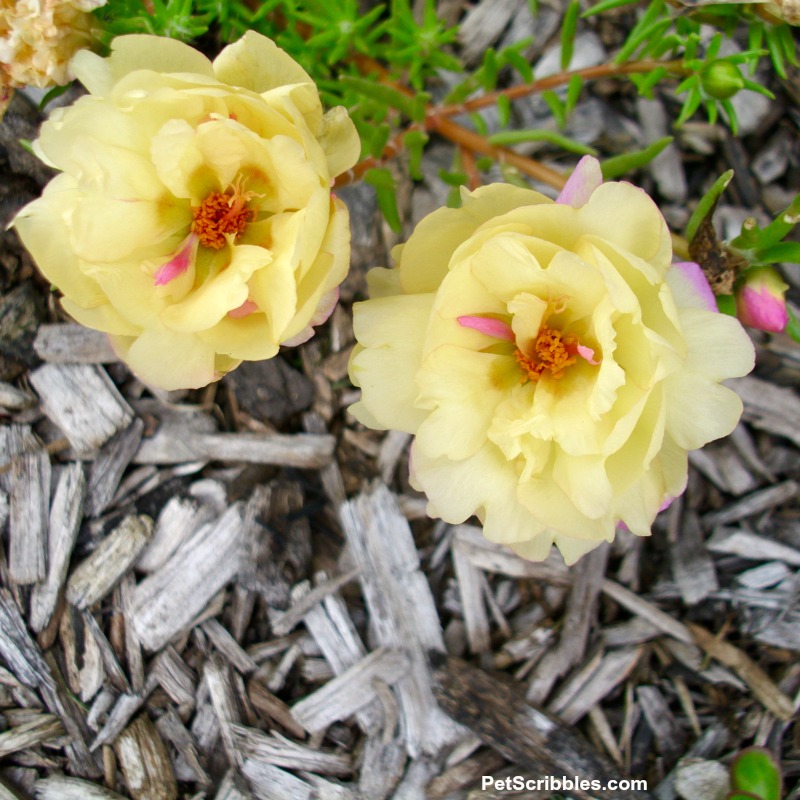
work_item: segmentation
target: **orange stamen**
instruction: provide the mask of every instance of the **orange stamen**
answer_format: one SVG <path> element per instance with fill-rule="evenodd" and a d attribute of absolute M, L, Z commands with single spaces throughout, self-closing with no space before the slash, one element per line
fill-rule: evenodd
<path fill-rule="evenodd" d="M 576 356 L 578 343 L 577 337 L 571 334 L 564 335 L 561 331 L 542 326 L 533 347 L 533 353 L 529 355 L 519 349 L 515 350 L 515 358 L 523 369 L 530 380 L 537 381 L 545 371 L 549 371 L 551 377 L 558 379 L 562 376 L 566 368 L 577 362 Z"/>
<path fill-rule="evenodd" d="M 191 231 L 197 235 L 204 246 L 216 249 L 222 248 L 226 244 L 225 234 L 232 234 L 237 238 L 243 234 L 246 224 L 256 218 L 256 211 L 245 206 L 257 194 L 251 191 L 243 192 L 240 183 L 236 182 L 228 193 L 211 192 L 198 207 L 192 209 L 193 217 Z"/>

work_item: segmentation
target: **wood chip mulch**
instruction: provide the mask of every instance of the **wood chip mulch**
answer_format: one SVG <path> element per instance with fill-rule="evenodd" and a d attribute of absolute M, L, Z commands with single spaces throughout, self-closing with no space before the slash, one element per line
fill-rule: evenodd
<path fill-rule="evenodd" d="M 658 520 L 648 540 L 622 534 L 568 569 L 556 554 L 543 563 L 530 563 L 485 540 L 476 524 L 450 526 L 425 517 L 425 500 L 408 487 L 406 434 L 365 431 L 345 411 L 357 396 L 347 380 L 347 360 L 353 344 L 350 304 L 363 295 L 364 267 L 385 263 L 394 238 L 381 222 L 369 188 L 346 189 L 354 224 L 354 270 L 335 315 L 311 342 L 266 363 L 246 365 L 204 392 L 152 393 L 118 364 L 103 337 L 67 322 L 11 232 L 3 232 L 0 253 L 0 590 L 0 800 L 346 800 L 576 797 L 675 800 L 684 772 L 695 762 L 727 762 L 745 745 L 766 745 L 782 762 L 785 790 L 798 799 L 800 674 L 800 401 L 800 349 L 785 336 L 757 336 L 759 366 L 752 376 L 730 382 L 745 402 L 744 419 L 731 436 L 692 455 L 688 490 Z M 0 191 L 3 225 L 47 178 L 14 144 L 37 124 L 28 107 L 18 104 L 14 133 L 0 141 L 0 169 L 11 177 Z M 483 775 L 647 780 L 649 790 L 549 792 L 480 789 Z M 785 198 L 799 166 L 790 161 L 755 180 L 755 202 L 720 209 L 732 219 L 744 208 L 761 213 Z M 404 212 L 411 221 L 440 203 L 446 187 L 433 178 L 406 191 Z M 674 172 L 657 168 L 643 179 L 677 219 L 684 211 Z M 694 181 L 700 143 L 714 140 L 708 129 L 688 126 L 679 172 Z M 784 121 L 765 112 L 753 130 L 774 150 L 771 137 L 798 137 Z M 585 101 L 608 112 L 610 100 L 600 92 Z M 622 103 L 634 117 L 646 110 Z M 427 159 L 441 158 L 435 142 Z"/>

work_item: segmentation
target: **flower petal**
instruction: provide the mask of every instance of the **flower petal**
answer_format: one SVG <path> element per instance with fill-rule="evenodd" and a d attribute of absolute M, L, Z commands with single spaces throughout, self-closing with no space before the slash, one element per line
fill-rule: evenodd
<path fill-rule="evenodd" d="M 588 202 L 592 194 L 603 182 L 601 169 L 599 161 L 591 156 L 585 156 L 579 161 L 556 200 L 556 203 L 569 205 L 575 208 L 579 208 Z"/>

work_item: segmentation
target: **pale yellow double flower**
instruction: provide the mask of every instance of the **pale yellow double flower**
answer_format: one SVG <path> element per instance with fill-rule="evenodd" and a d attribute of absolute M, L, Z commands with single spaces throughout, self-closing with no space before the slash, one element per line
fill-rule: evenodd
<path fill-rule="evenodd" d="M 20 212 L 14 225 L 45 276 L 63 293 L 62 306 L 77 321 L 108 333 L 119 356 L 146 382 L 165 389 L 201 387 L 217 379 L 243 361 L 274 357 L 281 345 L 305 341 L 333 309 L 349 265 L 349 221 L 346 207 L 330 193 L 333 178 L 356 163 L 361 148 L 354 126 L 342 107 L 323 113 L 317 88 L 302 68 L 270 40 L 252 31 L 224 49 L 213 63 L 191 47 L 166 38 L 130 35 L 115 39 L 109 59 L 82 50 L 72 61 L 72 70 L 90 93 L 68 108 L 54 110 L 33 147 L 44 161 L 61 171 L 39 198 Z"/>
<path fill-rule="evenodd" d="M 687 478 L 687 452 L 732 431 L 743 409 L 739 397 L 719 382 L 751 371 L 754 347 L 736 319 L 717 313 L 712 294 L 696 264 L 673 265 L 669 230 L 657 207 L 643 191 L 627 183 L 601 183 L 598 163 L 585 158 L 556 203 L 534 191 L 497 184 L 464 194 L 461 209 L 439 209 L 421 222 L 407 243 L 395 251 L 396 267 L 373 270 L 369 276 L 371 299 L 353 307 L 357 345 L 351 361 L 351 376 L 363 397 L 350 411 L 372 429 L 396 428 L 412 434 L 411 483 L 428 496 L 428 514 L 458 524 L 477 514 L 487 537 L 535 560 L 546 558 L 555 542 L 569 564 L 604 541 L 612 540 L 620 522 L 639 535 L 648 535 L 657 512 L 683 491 Z"/>

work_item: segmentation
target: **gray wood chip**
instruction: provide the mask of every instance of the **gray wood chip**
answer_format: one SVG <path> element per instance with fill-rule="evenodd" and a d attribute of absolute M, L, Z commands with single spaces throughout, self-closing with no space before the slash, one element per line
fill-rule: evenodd
<path fill-rule="evenodd" d="M 34 343 L 34 349 L 39 357 L 45 362 L 80 364 L 93 364 L 112 363 L 118 361 L 107 335 L 80 325 L 67 323 L 68 324 L 44 324 L 39 327 Z"/>
<path fill-rule="evenodd" d="M 62 776 L 55 776 L 36 782 L 34 789 L 37 800 L 126 800 L 124 797 L 101 786 L 81 779 Z"/>
<path fill-rule="evenodd" d="M 636 666 L 642 654 L 642 648 L 612 650 L 597 660 L 593 660 L 569 680 L 564 683 L 548 706 L 548 711 L 556 715 L 566 723 L 572 725 L 578 721 L 628 677 Z"/>
<path fill-rule="evenodd" d="M 247 759 L 244 764 L 242 772 L 249 782 L 254 795 L 259 800 L 312 800 L 314 793 L 313 787 L 305 781 L 282 769 L 255 759 Z"/>
<path fill-rule="evenodd" d="M 143 713 L 116 738 L 114 748 L 125 778 L 128 789 L 134 800 L 177 800 L 178 793 L 177 784 L 171 761 L 165 746 L 149 717 Z"/>
<path fill-rule="evenodd" d="M 671 711 L 660 690 L 655 686 L 639 685 L 636 690 L 636 696 L 642 707 L 646 721 L 654 735 L 658 752 L 670 762 L 674 762 L 685 749 L 685 735 Z"/>
<path fill-rule="evenodd" d="M 461 601 L 462 609 L 470 650 L 474 654 L 491 652 L 490 626 L 482 589 L 481 572 L 470 559 L 468 554 L 464 552 L 463 545 L 460 541 L 455 541 L 452 547 L 452 555 Z"/>
<path fill-rule="evenodd" d="M 308 695 L 293 705 L 291 709 L 293 718 L 310 733 L 316 733 L 324 730 L 333 722 L 350 717 L 377 697 L 372 681 L 376 679 L 391 686 L 408 675 L 409 658 L 403 651 L 382 648 L 375 651 L 345 672 L 330 681 L 318 690 Z"/>
<path fill-rule="evenodd" d="M 231 728 L 235 746 L 246 758 L 277 766 L 298 770 L 305 770 L 322 775 L 349 776 L 353 771 L 353 761 L 351 756 L 347 754 L 328 752 L 312 748 L 306 745 L 295 743 L 275 733 L 268 735 L 258 730 L 240 725 L 233 724 Z"/>
<path fill-rule="evenodd" d="M 51 507 L 48 528 L 48 566 L 46 579 L 32 587 L 30 625 L 34 631 L 39 632 L 47 626 L 55 610 L 59 592 L 66 578 L 71 556 L 80 527 L 86 483 L 82 465 L 78 463 L 71 463 L 64 468 L 58 476 Z"/>
<path fill-rule="evenodd" d="M 584 778 L 600 780 L 604 785 L 611 777 L 619 779 L 619 769 L 604 759 L 575 731 L 525 700 L 519 686 L 500 680 L 458 659 L 443 659 L 434 672 L 436 697 L 449 714 L 476 733 L 479 738 L 521 768 L 543 775 L 579 775 Z M 612 800 L 647 800 L 651 795 L 641 791 L 615 791 Z M 602 791 L 590 796 L 611 800 L 613 794 Z M 577 791 L 575 797 L 590 798 L 586 792 Z"/>
<path fill-rule="evenodd" d="M 184 428 L 177 431 L 163 423 L 154 435 L 143 440 L 133 461 L 139 464 L 173 464 L 198 461 L 227 461 L 277 465 L 286 467 L 309 468 L 319 468 L 331 462 L 335 444 L 335 438 L 329 435 L 246 433 L 206 433 L 189 431 Z"/>
<path fill-rule="evenodd" d="M 166 711 L 156 722 L 156 727 L 162 738 L 170 742 L 180 755 L 192 774 L 192 779 L 203 785 L 209 785 L 211 781 L 200 760 L 196 741 L 185 727 L 173 707 L 169 707 Z"/>
<path fill-rule="evenodd" d="M 720 527 L 708 541 L 708 549 L 713 552 L 734 555 L 747 559 L 757 561 L 781 561 L 791 566 L 800 566 L 800 550 L 788 546 L 760 535 L 743 530 L 734 530 Z"/>
<path fill-rule="evenodd" d="M 744 405 L 743 418 L 755 427 L 786 438 L 800 446 L 800 401 L 797 394 L 788 388 L 778 386 L 771 382 L 748 376 L 727 381 L 726 385 L 732 389 L 742 398 Z"/>
<path fill-rule="evenodd" d="M 86 510 L 87 516 L 96 517 L 105 511 L 114 497 L 123 474 L 138 448 L 143 434 L 144 424 L 141 419 L 135 418 L 131 424 L 108 440 L 100 450 L 91 467 L 89 475 Z"/>
<path fill-rule="evenodd" d="M 531 678 L 527 694 L 528 699 L 537 702 L 543 702 L 550 693 L 557 679 L 564 675 L 581 661 L 586 648 L 590 626 L 596 617 L 597 601 L 602 585 L 609 553 L 608 545 L 602 545 L 582 558 L 573 568 L 574 582 L 570 590 L 562 632 L 557 646 L 547 652 L 536 666 Z"/>
<path fill-rule="evenodd" d="M 34 453 L 20 454 L 13 459 L 11 474 L 11 490 L 9 500 L 9 577 L 18 585 L 37 583 L 45 579 L 51 472 L 49 455 L 41 450 Z"/>
<path fill-rule="evenodd" d="M 132 515 L 125 518 L 72 573 L 68 581 L 66 594 L 68 601 L 82 609 L 91 607 L 105 597 L 120 579 L 133 565 L 152 534 L 153 521 L 147 516 Z"/>
<path fill-rule="evenodd" d="M 444 652 L 443 636 L 434 600 L 426 578 L 420 568 L 419 557 L 410 527 L 400 511 L 394 495 L 380 483 L 371 493 L 363 493 L 340 508 L 340 519 L 356 564 L 361 570 L 361 583 L 376 640 L 382 647 L 406 650 L 411 660 L 407 678 L 397 689 L 407 749 L 413 759 L 423 753 L 432 753 L 464 736 L 464 732 L 439 710 L 432 694 L 428 655 L 429 651 Z"/>
<path fill-rule="evenodd" d="M 229 666 L 216 655 L 205 662 L 204 678 L 215 714 L 218 721 L 223 745 L 230 765 L 235 768 L 241 768 L 243 756 L 236 743 L 232 730 L 233 725 L 241 722 L 241 716 L 232 682 Z"/>
<path fill-rule="evenodd" d="M 36 714 L 33 718 L 26 722 L 0 733 L 0 759 L 12 753 L 34 747 L 41 743 L 64 734 L 64 728 L 59 718 L 51 714 Z"/>
<path fill-rule="evenodd" d="M 669 549 L 673 576 L 678 586 L 684 603 L 689 606 L 697 604 L 719 588 L 719 584 L 714 563 L 706 547 L 699 518 L 695 512 L 688 509 L 684 511 L 681 500 L 676 500 L 667 512 L 668 535 L 671 545 Z"/>
<path fill-rule="evenodd" d="M 242 505 L 236 502 L 215 523 L 203 527 L 189 540 L 158 570 L 146 578 L 136 587 L 130 619 L 144 648 L 151 651 L 157 650 L 186 629 L 222 588 L 233 579 L 239 569 L 242 540 Z"/>
<path fill-rule="evenodd" d="M 134 413 L 102 368 L 84 365 L 46 364 L 30 373 L 30 381 L 42 401 L 44 413 L 55 423 L 68 439 L 75 452 L 83 457 L 93 456 L 105 442 L 132 423 Z"/>
<path fill-rule="evenodd" d="M 216 513 L 213 507 L 192 497 L 172 497 L 166 503 L 158 516 L 152 537 L 141 553 L 136 564 L 137 569 L 150 573 L 161 567 L 178 548 L 204 524 L 215 518 L 223 509 Z"/>

